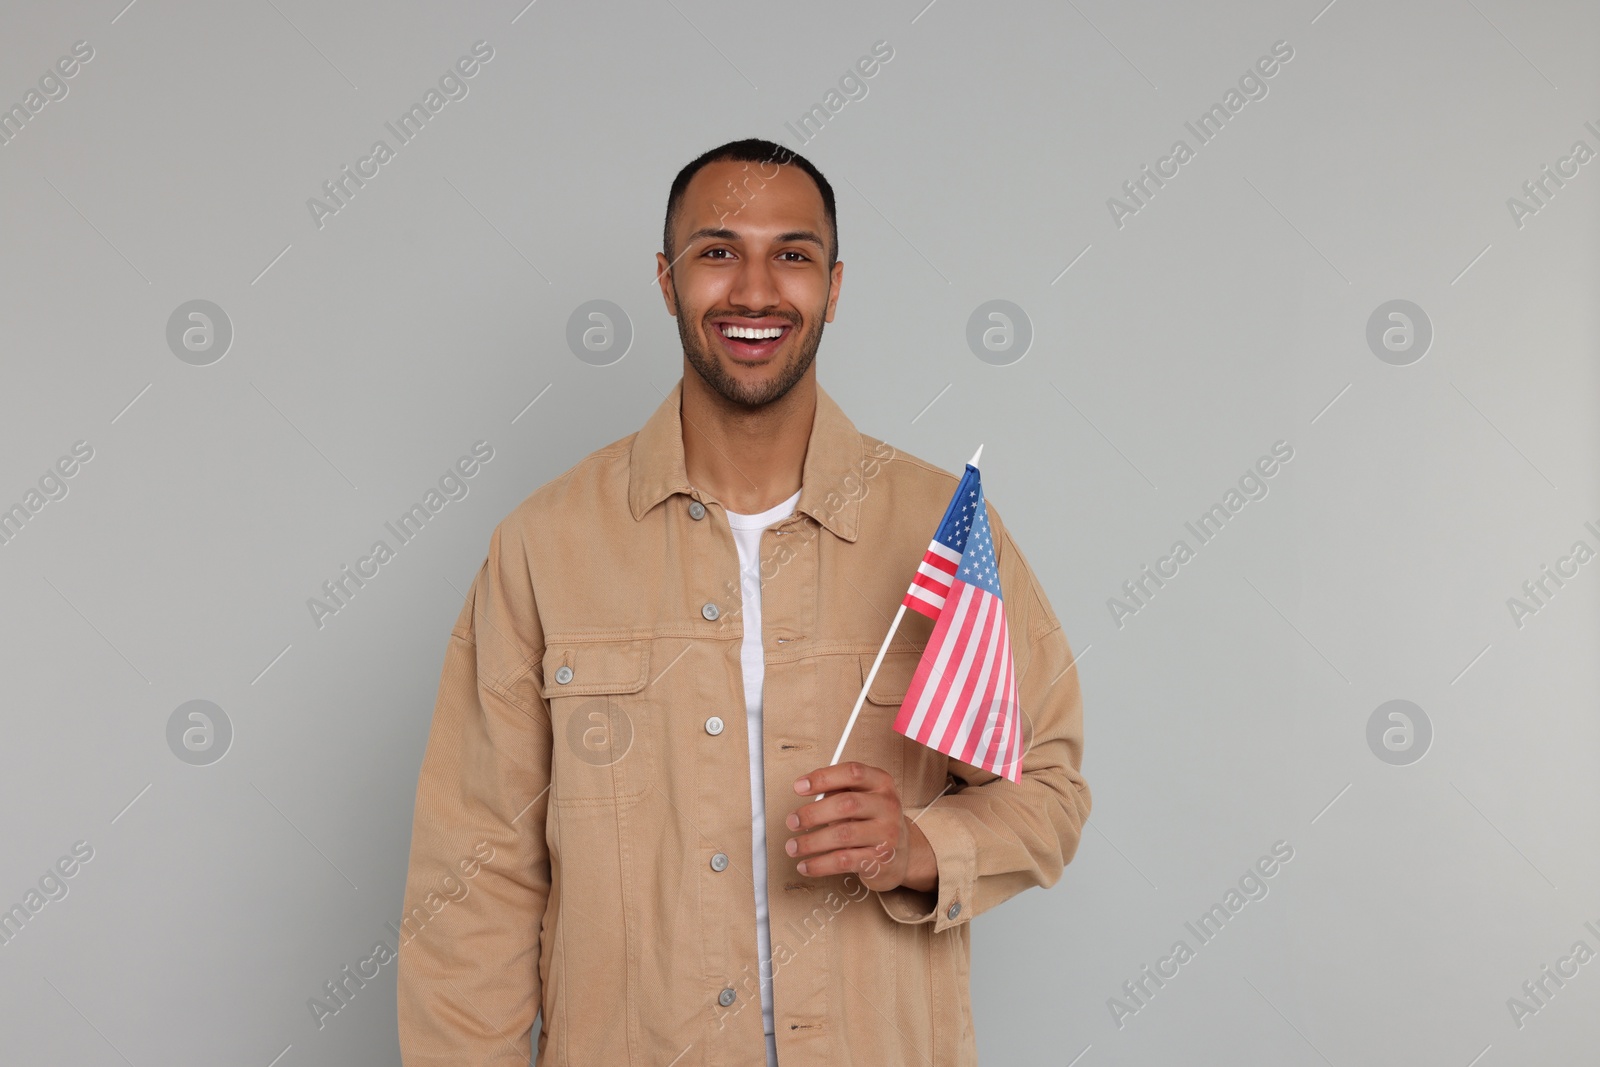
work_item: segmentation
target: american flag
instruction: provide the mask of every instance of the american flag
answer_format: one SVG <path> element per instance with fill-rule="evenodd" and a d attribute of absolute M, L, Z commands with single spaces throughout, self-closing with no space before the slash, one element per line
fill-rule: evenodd
<path fill-rule="evenodd" d="M 1021 713 L 1017 701 L 1013 661 L 994 548 L 978 467 L 969 463 L 902 604 L 936 621 L 893 727 L 902 734 L 954 758 L 1018 782 L 1024 744 Z"/>

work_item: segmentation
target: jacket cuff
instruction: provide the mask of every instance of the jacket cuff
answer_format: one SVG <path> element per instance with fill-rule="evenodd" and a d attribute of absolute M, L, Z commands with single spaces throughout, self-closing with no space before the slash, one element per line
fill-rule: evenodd
<path fill-rule="evenodd" d="M 876 893 L 884 909 L 892 919 L 905 924 L 933 923 L 936 933 L 973 918 L 972 890 L 975 879 L 976 856 L 974 840 L 961 820 L 963 813 L 955 807 L 941 807 L 936 803 L 915 817 L 917 826 L 925 836 L 935 856 L 938 884 L 935 891 L 922 891 L 903 886 Z"/>

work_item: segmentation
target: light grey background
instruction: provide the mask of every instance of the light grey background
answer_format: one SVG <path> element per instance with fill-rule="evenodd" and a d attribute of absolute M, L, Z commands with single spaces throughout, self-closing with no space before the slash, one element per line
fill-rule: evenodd
<path fill-rule="evenodd" d="M 818 360 L 820 379 L 862 429 L 953 470 L 983 441 L 986 488 L 1025 548 L 1080 657 L 1093 814 L 1079 853 L 1053 890 L 1028 892 L 975 923 L 972 991 L 986 1064 L 1568 1064 L 1596 1056 L 1600 961 L 1587 963 L 1519 1026 L 1507 1002 L 1600 926 L 1599 561 L 1589 562 L 1519 627 L 1507 603 L 1580 540 L 1598 549 L 1596 309 L 1596 160 L 1518 225 L 1506 201 L 1581 140 L 1600 150 L 1600 9 L 1578 1 L 1113 3 L 756 5 L 700 0 L 436 4 L 116 0 L 7 6 L 0 22 L 0 103 L 15 103 L 79 39 L 95 54 L 0 152 L 1 506 L 10 508 L 80 439 L 95 454 L 0 552 L 5 741 L 0 747 L 0 908 L 15 905 L 78 840 L 95 854 L 0 952 L 6 1063 L 336 1065 L 397 1063 L 393 965 L 320 1028 L 306 1004 L 399 916 L 413 793 L 447 635 L 495 523 L 534 488 L 643 422 L 679 374 L 681 354 L 651 277 L 667 187 L 677 168 L 708 146 L 757 135 L 799 146 L 836 185 L 846 284 Z M 319 630 L 305 605 L 479 439 L 496 455 L 415 541 Z M 305 204 L 480 39 L 494 58 L 321 229 Z M 1208 545 L 1120 628 L 1107 604 L 1280 439 L 1295 455 Z M 1120 228 L 1106 204 L 1280 40 L 1295 51 L 1254 100 Z M 567 349 L 568 315 L 596 298 L 624 308 L 635 334 L 626 357 L 597 368 Z M 235 731 L 225 759 L 194 767 L 168 749 L 168 717 L 196 698 L 220 705 Z M 193 367 L 167 347 L 167 318 L 195 298 L 223 308 L 235 333 L 224 359 Z M 1367 347 L 1368 316 L 1396 298 L 1421 306 L 1435 334 L 1422 360 L 1394 367 Z M 967 348 L 968 316 L 995 298 L 1023 308 L 1034 335 L 1025 357 L 998 367 Z M 1368 748 L 1368 717 L 1394 698 L 1415 702 L 1434 731 L 1425 759 L 1397 767 Z M 1295 854 L 1208 945 L 1185 930 L 1280 840 Z M 787 130 L 881 39 L 895 54 L 807 145 Z M 1182 938 L 1196 955 L 1120 1026 L 1109 1001 Z"/>

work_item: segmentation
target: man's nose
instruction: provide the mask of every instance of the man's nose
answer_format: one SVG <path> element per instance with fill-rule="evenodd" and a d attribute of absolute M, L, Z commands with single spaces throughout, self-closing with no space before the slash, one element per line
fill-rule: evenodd
<path fill-rule="evenodd" d="M 770 262 L 763 258 L 759 259 L 747 258 L 741 262 L 729 294 L 730 301 L 737 306 L 758 310 L 774 307 L 780 302 L 778 290 Z"/>

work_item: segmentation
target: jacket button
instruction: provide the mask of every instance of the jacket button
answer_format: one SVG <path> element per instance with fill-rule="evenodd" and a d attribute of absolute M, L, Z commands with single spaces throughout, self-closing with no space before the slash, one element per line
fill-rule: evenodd
<path fill-rule="evenodd" d="M 710 865 L 715 872 L 722 872 L 728 867 L 728 858 L 725 853 L 719 852 L 711 856 Z"/>
<path fill-rule="evenodd" d="M 719 734 L 723 731 L 724 725 L 723 721 L 720 717 L 712 716 L 705 721 L 705 729 L 707 733 L 714 736 Z"/>
<path fill-rule="evenodd" d="M 573 672 L 570 666 L 561 665 L 555 673 L 555 679 L 558 684 L 564 685 L 569 683 L 573 676 Z"/>
<path fill-rule="evenodd" d="M 716 604 L 712 602 L 707 602 L 702 609 L 702 614 L 705 619 L 710 620 L 714 620 L 718 618 L 720 612 Z"/>
<path fill-rule="evenodd" d="M 734 1003 L 737 995 L 735 990 L 730 987 L 722 990 L 718 997 L 718 1001 L 721 1006 L 727 1007 Z"/>
<path fill-rule="evenodd" d="M 703 519 L 706 513 L 704 505 L 699 500 L 694 500 L 689 505 L 688 510 L 692 519 L 697 520 Z"/>
<path fill-rule="evenodd" d="M 952 920 L 956 919 L 961 910 L 961 904 L 957 902 L 952 903 L 947 912 L 947 917 Z"/>

